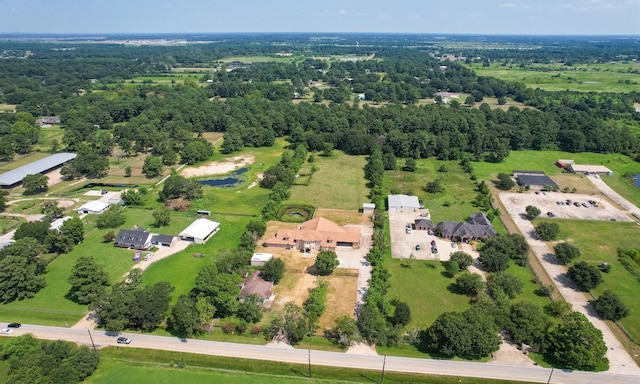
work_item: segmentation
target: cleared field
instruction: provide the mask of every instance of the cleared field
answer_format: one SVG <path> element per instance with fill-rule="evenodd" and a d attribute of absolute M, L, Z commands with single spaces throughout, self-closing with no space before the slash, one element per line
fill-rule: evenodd
<path fill-rule="evenodd" d="M 8 104 L 4 103 L 0 103 L 0 113 L 11 112 L 15 112 L 16 105 Z"/>
<path fill-rule="evenodd" d="M 364 156 L 349 156 L 339 151 L 334 151 L 332 157 L 315 156 L 314 164 L 318 169 L 313 175 L 309 185 L 294 185 L 291 189 L 291 196 L 286 204 L 308 204 L 320 208 L 328 208 L 352 210 L 361 208 L 363 203 L 368 201 L 367 197 L 368 191 L 364 177 L 364 166 L 366 161 Z"/>
<path fill-rule="evenodd" d="M 445 269 L 439 261 L 415 261 L 410 268 L 403 266 L 402 260 L 394 260 L 388 259 L 385 265 L 390 270 L 390 288 L 388 294 L 389 299 L 396 299 L 408 303 L 412 312 L 412 319 L 408 329 L 415 328 L 424 329 L 430 326 L 441 313 L 452 311 L 462 312 L 470 306 L 470 300 L 468 296 L 456 294 L 451 291 L 455 280 L 445 276 Z"/>
<path fill-rule="evenodd" d="M 578 260 L 598 265 L 603 262 L 611 264 L 611 272 L 603 275 L 603 283 L 591 292 L 597 297 L 607 289 L 617 294 L 630 310 L 630 315 L 620 321 L 623 326 L 636 341 L 640 341 L 640 302 L 637 298 L 637 294 L 640 284 L 635 277 L 625 270 L 618 260 L 617 249 L 621 247 L 640 249 L 640 227 L 635 223 L 610 222 L 575 220 L 557 220 L 561 230 L 561 239 L 569 242 L 578 247 L 583 255 Z"/>
<path fill-rule="evenodd" d="M 588 64 L 573 66 L 567 66 L 560 64 L 549 65 L 541 64 L 532 64 L 522 68 L 515 64 L 503 66 L 499 63 L 485 67 L 478 63 L 467 66 L 481 76 L 487 76 L 496 77 L 506 81 L 524 82 L 530 88 L 539 88 L 551 91 L 557 91 L 570 90 L 584 92 L 608 92 L 627 93 L 636 90 L 640 79 L 640 63 L 630 63 Z"/>
<path fill-rule="evenodd" d="M 56 140 L 60 146 L 63 146 L 62 141 L 63 136 L 64 132 L 60 126 L 54 126 L 46 128 L 41 128 L 39 135 L 38 143 L 34 145 L 34 150 L 47 151 L 51 151 L 53 141 Z"/>

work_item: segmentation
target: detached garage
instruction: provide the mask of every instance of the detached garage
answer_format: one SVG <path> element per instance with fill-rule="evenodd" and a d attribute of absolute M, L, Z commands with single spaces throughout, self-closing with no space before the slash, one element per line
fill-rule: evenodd
<path fill-rule="evenodd" d="M 198 244 L 203 244 L 207 242 L 211 236 L 213 236 L 219 229 L 219 223 L 203 218 L 201 218 L 196 220 L 185 229 L 179 235 L 180 240 L 192 242 Z"/>

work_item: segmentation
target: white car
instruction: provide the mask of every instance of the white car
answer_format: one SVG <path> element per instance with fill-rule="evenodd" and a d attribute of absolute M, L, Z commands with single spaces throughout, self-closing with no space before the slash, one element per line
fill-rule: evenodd
<path fill-rule="evenodd" d="M 14 331 L 12 329 L 6 328 L 1 330 L 0 329 L 0 334 L 10 334 Z"/>
<path fill-rule="evenodd" d="M 144 256 L 143 260 L 146 261 L 150 260 L 154 255 L 154 253 L 150 253 L 148 254 L 145 256 Z"/>

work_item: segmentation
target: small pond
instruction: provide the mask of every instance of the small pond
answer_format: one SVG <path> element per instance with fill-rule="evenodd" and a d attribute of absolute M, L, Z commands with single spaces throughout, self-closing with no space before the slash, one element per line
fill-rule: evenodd
<path fill-rule="evenodd" d="M 245 167 L 246 168 L 241 168 L 232 172 L 232 175 L 240 175 L 248 171 L 250 169 Z"/>
<path fill-rule="evenodd" d="M 639 174 L 634 177 L 635 182 L 634 183 L 636 187 L 640 188 L 640 174 Z"/>
<path fill-rule="evenodd" d="M 218 187 L 225 187 L 232 186 L 239 182 L 241 180 L 240 179 L 232 177 L 227 177 L 229 178 L 219 179 L 214 179 L 200 180 L 200 184 L 209 186 Z"/>

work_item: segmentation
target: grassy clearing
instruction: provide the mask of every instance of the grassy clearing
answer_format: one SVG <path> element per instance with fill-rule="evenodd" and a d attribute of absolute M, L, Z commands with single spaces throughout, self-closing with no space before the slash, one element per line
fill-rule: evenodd
<path fill-rule="evenodd" d="M 86 382 L 91 383 L 132 382 L 165 383 L 179 382 L 184 383 L 200 383 L 206 381 L 232 383 L 295 383 L 302 382 L 335 383 L 341 382 L 358 383 L 380 382 L 381 371 L 351 369 L 316 366 L 312 364 L 312 379 L 307 378 L 308 370 L 307 365 L 200 355 L 167 351 L 109 347 L 101 350 L 101 362 L 96 372 Z M 470 384 L 493 383 L 515 383 L 515 382 L 470 378 L 461 378 L 442 376 L 432 376 L 396 373 L 387 371 L 384 377 L 386 383 L 423 383 L 440 384 L 458 382 Z M 168 366 L 179 363 L 185 364 L 188 369 L 172 368 Z M 129 380 L 129 367 L 133 367 L 134 376 Z M 170 377 L 174 381 L 163 381 L 165 377 Z M 141 362 L 149 362 L 148 369 Z"/>
<path fill-rule="evenodd" d="M 13 217 L 4 216 L 0 216 L 0 234 L 3 234 L 8 232 L 16 228 L 21 222 L 19 218 Z"/>
<path fill-rule="evenodd" d="M 436 261 L 415 261 L 412 268 L 403 267 L 400 260 L 390 259 L 385 264 L 390 272 L 390 289 L 387 296 L 391 299 L 397 299 L 408 303 L 412 311 L 412 320 L 408 327 L 424 329 L 430 326 L 442 312 L 456 311 L 460 312 L 466 310 L 469 306 L 469 297 L 453 293 L 450 289 L 455 280 L 444 275 L 445 270 L 441 263 Z"/>
<path fill-rule="evenodd" d="M 16 108 L 16 105 L 8 104 L 4 103 L 0 103 L 0 113 L 4 113 L 8 112 L 12 113 L 15 112 Z"/>
<path fill-rule="evenodd" d="M 637 299 L 637 293 L 640 283 L 619 263 L 616 250 L 620 247 L 640 249 L 640 227 L 635 223 L 575 220 L 556 220 L 560 227 L 562 239 L 572 243 L 580 249 L 582 254 L 578 261 L 584 261 L 594 264 L 605 262 L 611 264 L 611 272 L 603 275 L 603 283 L 592 292 L 596 298 L 607 289 L 617 294 L 630 310 L 630 315 L 620 321 L 623 326 L 636 341 L 640 341 L 640 303 Z"/>
<path fill-rule="evenodd" d="M 368 191 L 364 177 L 364 166 L 366 161 L 364 156 L 349 156 L 339 151 L 334 151 L 332 157 L 315 156 L 314 164 L 318 169 L 314 174 L 308 186 L 300 185 L 294 185 L 291 189 L 291 196 L 286 204 L 307 204 L 315 206 L 316 208 L 357 209 L 361 208 L 363 203 L 368 201 L 367 197 Z"/>
<path fill-rule="evenodd" d="M 567 66 L 560 64 L 549 65 L 543 64 L 534 64 L 521 68 L 515 64 L 503 66 L 499 63 L 485 67 L 477 63 L 467 66 L 481 76 L 487 76 L 496 77 L 506 81 L 524 82 L 528 87 L 544 89 L 550 91 L 570 90 L 584 92 L 608 92 L 627 93 L 636 89 L 640 79 L 640 74 L 631 72 L 640 70 L 640 63 L 628 63 L 588 64 L 573 66 Z"/>
<path fill-rule="evenodd" d="M 64 130 L 59 126 L 55 125 L 47 128 L 41 128 L 39 136 L 38 143 L 33 146 L 34 150 L 39 151 L 50 151 L 54 140 L 57 140 L 58 144 L 62 145 L 62 138 L 64 134 Z"/>

